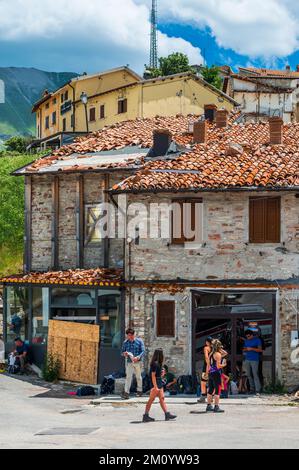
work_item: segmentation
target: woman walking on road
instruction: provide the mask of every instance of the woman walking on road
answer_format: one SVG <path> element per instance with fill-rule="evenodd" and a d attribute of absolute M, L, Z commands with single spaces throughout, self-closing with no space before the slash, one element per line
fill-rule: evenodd
<path fill-rule="evenodd" d="M 221 410 L 219 406 L 221 390 L 222 383 L 221 378 L 222 370 L 226 365 L 226 360 L 221 358 L 224 354 L 223 347 L 219 340 L 216 339 L 212 341 L 212 346 L 210 355 L 209 359 L 208 370 L 209 375 L 208 386 L 208 402 L 206 410 L 208 412 L 216 412 L 214 413 L 224 412 L 224 410 Z M 214 395 L 215 405 L 213 409 L 212 404 L 213 398 L 213 393 Z"/>
<path fill-rule="evenodd" d="M 159 397 L 160 405 L 165 414 L 165 421 L 171 420 L 176 418 L 176 416 L 167 411 L 165 400 L 162 377 L 162 367 L 164 360 L 164 355 L 162 349 L 157 349 L 154 353 L 151 361 L 150 370 L 150 375 L 152 386 L 149 399 L 146 405 L 145 413 L 143 416 L 143 422 L 151 422 L 156 420 L 150 417 L 149 414 L 152 405 L 156 398 Z"/>

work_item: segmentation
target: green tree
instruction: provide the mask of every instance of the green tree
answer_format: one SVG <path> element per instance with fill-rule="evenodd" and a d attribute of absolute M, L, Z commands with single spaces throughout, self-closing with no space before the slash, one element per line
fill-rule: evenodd
<path fill-rule="evenodd" d="M 11 173 L 15 170 L 29 163 L 34 159 L 32 155 L 20 155 L 18 156 L 9 156 L 0 158 L 0 252 L 0 276 L 11 274 L 16 272 L 22 269 L 23 238 L 24 236 L 24 178 L 12 176 Z"/>
<path fill-rule="evenodd" d="M 189 63 L 188 55 L 178 52 L 176 52 L 171 54 L 166 57 L 161 57 L 159 60 L 159 68 L 147 68 L 145 76 L 155 78 L 161 76 L 167 76 L 179 73 L 192 72 L 193 70 Z"/>
<path fill-rule="evenodd" d="M 173 53 L 166 57 L 161 57 L 159 60 L 161 75 L 166 76 L 174 74 L 192 71 L 192 69 L 189 63 L 188 55 L 181 53 L 177 52 Z"/>
<path fill-rule="evenodd" d="M 220 70 L 218 66 L 213 65 L 210 67 L 206 66 L 202 67 L 201 73 L 203 77 L 204 80 L 219 89 L 223 88 L 222 87 L 222 80 L 220 74 Z"/>
<path fill-rule="evenodd" d="M 26 149 L 30 142 L 31 142 L 31 138 L 27 137 L 19 136 L 14 136 L 9 139 L 5 142 L 5 146 L 7 151 L 16 152 L 20 154 L 22 154 L 26 153 Z"/>

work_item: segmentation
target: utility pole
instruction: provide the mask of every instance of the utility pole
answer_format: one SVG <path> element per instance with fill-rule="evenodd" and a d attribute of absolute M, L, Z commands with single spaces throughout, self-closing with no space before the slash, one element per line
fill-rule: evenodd
<path fill-rule="evenodd" d="M 151 22 L 151 34 L 150 55 L 150 62 L 149 64 L 150 68 L 158 68 L 158 50 L 157 29 L 157 0 L 152 0 Z"/>

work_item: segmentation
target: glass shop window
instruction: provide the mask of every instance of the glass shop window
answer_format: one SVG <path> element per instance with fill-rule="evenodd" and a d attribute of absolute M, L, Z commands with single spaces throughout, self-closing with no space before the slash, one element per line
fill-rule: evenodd
<path fill-rule="evenodd" d="M 49 313 L 49 288 L 33 288 L 32 293 L 32 344 L 45 344 L 47 340 L 48 329 Z"/>
<path fill-rule="evenodd" d="M 100 325 L 101 343 L 101 347 L 120 348 L 122 339 L 121 336 L 121 296 L 119 291 L 107 290 L 103 290 L 99 292 L 98 301 L 99 311 Z"/>
<path fill-rule="evenodd" d="M 59 306 L 63 307 L 63 306 L 86 307 L 95 307 L 95 290 L 91 290 L 87 289 L 86 290 L 78 288 L 58 288 L 52 290 L 52 298 L 51 302 L 52 306 Z"/>
<path fill-rule="evenodd" d="M 96 318 L 95 290 L 75 288 L 58 288 L 52 290 L 51 309 L 51 318 L 55 320 L 70 321 L 89 324 L 96 324 Z"/>
<path fill-rule="evenodd" d="M 7 296 L 6 312 L 7 312 L 6 322 L 7 328 L 6 335 L 7 333 L 7 343 L 11 343 L 13 346 L 14 339 L 17 337 L 21 337 L 22 340 L 29 340 L 29 317 L 28 313 L 29 309 L 29 304 L 28 299 L 29 297 L 27 288 L 19 287 L 15 287 L 11 286 L 6 288 Z"/>

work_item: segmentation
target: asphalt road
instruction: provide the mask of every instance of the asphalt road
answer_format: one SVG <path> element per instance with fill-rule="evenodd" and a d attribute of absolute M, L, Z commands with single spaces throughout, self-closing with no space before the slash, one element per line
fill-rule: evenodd
<path fill-rule="evenodd" d="M 76 449 L 145 449 L 150 448 L 163 449 L 179 449 L 242 448 L 248 449 L 257 448 L 285 448 L 290 449 L 299 448 L 299 405 L 289 406 L 290 399 L 286 397 L 270 397 L 222 400 L 225 413 L 217 415 L 203 413 L 206 406 L 195 404 L 195 398 L 169 398 L 169 410 L 178 415 L 176 422 L 166 422 L 158 404 L 153 405 L 152 416 L 158 420 L 154 423 L 142 424 L 141 420 L 144 408 L 144 399 L 123 402 L 115 398 L 96 400 L 97 404 L 91 404 L 90 399 L 53 398 L 36 396 L 48 391 L 43 387 L 2 375 L 0 375 L 0 449 L 46 448 L 57 449 L 63 448 Z"/>

